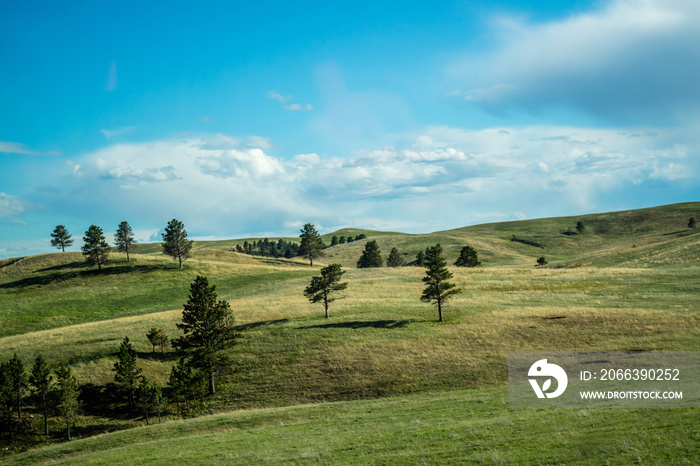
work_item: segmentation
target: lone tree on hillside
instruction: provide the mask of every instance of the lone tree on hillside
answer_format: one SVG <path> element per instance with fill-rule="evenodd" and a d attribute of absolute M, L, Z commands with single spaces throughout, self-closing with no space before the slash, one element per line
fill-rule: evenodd
<path fill-rule="evenodd" d="M 49 397 L 51 390 L 52 375 L 47 363 L 41 355 L 36 357 L 30 376 L 29 374 L 29 383 L 34 394 L 40 401 L 44 419 L 44 432 L 47 437 L 49 434 L 48 421 L 49 401 Z"/>
<path fill-rule="evenodd" d="M 64 225 L 57 225 L 54 230 L 51 234 L 51 245 L 57 248 L 60 248 L 64 253 L 66 247 L 69 247 L 73 244 L 72 235 L 70 235 Z"/>
<path fill-rule="evenodd" d="M 341 270 L 341 264 L 332 264 L 321 269 L 321 275 L 313 277 L 310 285 L 306 287 L 304 294 L 312 303 L 323 302 L 325 310 L 325 318 L 329 317 L 328 309 L 329 303 L 339 298 L 331 296 L 334 292 L 345 290 L 349 286 L 347 282 L 340 283 L 341 277 L 345 272 Z"/>
<path fill-rule="evenodd" d="M 448 298 L 463 291 L 455 286 L 455 284 L 447 281 L 454 276 L 446 267 L 446 261 L 442 256 L 442 249 L 440 244 L 429 248 L 424 260 L 424 264 L 427 268 L 426 275 L 422 280 L 427 285 L 420 299 L 425 302 L 431 302 L 437 305 L 439 316 L 438 322 L 443 322 L 442 311 L 442 306 Z"/>
<path fill-rule="evenodd" d="M 168 343 L 168 338 L 164 330 L 161 327 L 160 329 L 153 327 L 149 331 L 146 336 L 149 342 L 152 346 L 152 352 L 155 352 L 155 347 L 160 346 L 161 348 L 161 353 L 163 353 L 165 348 Z"/>
<path fill-rule="evenodd" d="M 100 272 L 103 264 L 106 264 L 110 248 L 100 227 L 93 225 L 91 225 L 83 238 L 84 244 L 81 248 L 87 264 L 91 266 L 93 265 L 97 265 Z"/>
<path fill-rule="evenodd" d="M 122 221 L 119 226 L 114 239 L 115 246 L 117 246 L 118 250 L 126 253 L 127 261 L 130 261 L 130 250 L 132 245 L 136 243 L 131 226 L 126 221 Z"/>
<path fill-rule="evenodd" d="M 463 247 L 460 253 L 459 257 L 454 264 L 454 265 L 462 267 L 476 267 L 482 263 L 478 260 L 478 254 L 476 250 L 468 245 Z"/>
<path fill-rule="evenodd" d="M 381 252 L 378 245 L 376 240 L 371 240 L 366 243 L 365 248 L 360 258 L 357 262 L 357 268 L 375 268 L 383 266 L 383 260 L 381 256 Z"/>
<path fill-rule="evenodd" d="M 300 236 L 301 240 L 298 254 L 311 261 L 309 262 L 312 267 L 314 258 L 321 257 L 324 255 L 323 250 L 324 246 L 320 237 L 320 236 L 313 225 L 307 222 L 300 231 L 301 232 Z"/>
<path fill-rule="evenodd" d="M 55 372 L 57 379 L 57 389 L 56 391 L 59 411 L 61 415 L 66 423 L 66 430 L 67 440 L 71 440 L 70 433 L 70 429 L 71 425 L 75 420 L 77 416 L 79 408 L 79 401 L 80 389 L 76 378 L 72 373 L 70 368 L 62 364 Z"/>
<path fill-rule="evenodd" d="M 547 264 L 548 262 L 544 256 L 538 258 L 536 264 L 536 266 L 543 266 Z"/>
<path fill-rule="evenodd" d="M 183 336 L 171 342 L 182 358 L 186 358 L 191 366 L 200 370 L 207 376 L 210 395 L 215 395 L 215 374 L 230 361 L 228 356 L 224 354 L 225 350 L 233 346 L 238 335 L 235 331 L 229 303 L 223 300 L 217 301 L 214 285 L 209 286 L 207 278 L 202 276 L 197 276 L 191 286 L 189 299 L 184 305 L 182 323 L 176 326 L 184 332 Z"/>
<path fill-rule="evenodd" d="M 172 219 L 167 225 L 165 229 L 165 233 L 162 234 L 163 241 L 162 245 L 163 249 L 163 253 L 170 256 L 175 260 L 179 260 L 179 268 L 183 269 L 183 261 L 187 259 L 191 250 L 193 242 L 192 240 L 187 239 L 187 233 L 182 222 L 176 219 Z"/>
<path fill-rule="evenodd" d="M 689 220 L 688 224 L 688 228 L 689 228 L 693 229 L 696 228 L 696 221 L 693 216 Z"/>
<path fill-rule="evenodd" d="M 135 395 L 139 379 L 142 369 L 137 367 L 137 360 L 136 353 L 131 344 L 128 337 L 125 336 L 120 346 L 118 354 L 118 359 L 114 366 L 115 376 L 115 380 L 129 395 L 129 403 L 132 407 L 136 402 Z"/>
<path fill-rule="evenodd" d="M 577 230 L 579 234 L 582 234 L 584 232 L 585 228 L 584 224 L 580 221 L 578 221 L 576 225 L 576 230 Z"/>
<path fill-rule="evenodd" d="M 401 267 L 405 265 L 405 259 L 401 255 L 396 247 L 393 247 L 391 250 L 389 255 L 387 259 L 387 267 Z"/>

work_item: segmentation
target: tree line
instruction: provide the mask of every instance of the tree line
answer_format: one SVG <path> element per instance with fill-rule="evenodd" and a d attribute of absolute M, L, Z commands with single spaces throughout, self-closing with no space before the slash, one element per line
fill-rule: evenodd
<path fill-rule="evenodd" d="M 165 227 L 165 232 L 161 234 L 163 241 L 162 245 L 163 253 L 170 256 L 179 263 L 179 267 L 183 269 L 183 262 L 189 257 L 193 243 L 189 238 L 183 223 L 176 219 L 172 219 Z M 101 272 L 103 266 L 107 264 L 111 247 L 107 242 L 103 230 L 99 226 L 91 225 L 83 236 L 83 244 L 81 248 L 87 265 L 99 267 L 97 272 Z M 137 243 L 134 237 L 132 228 L 127 221 L 121 221 L 114 236 L 114 246 L 121 252 L 126 254 L 127 261 L 130 261 L 130 254 Z M 51 234 L 51 245 L 64 251 L 73 244 L 74 240 L 64 225 L 57 225 Z"/>
<path fill-rule="evenodd" d="M 206 277 L 198 276 L 191 285 L 188 300 L 184 305 L 182 321 L 175 326 L 183 332 L 180 337 L 170 340 L 163 329 L 151 328 L 146 335 L 154 353 L 158 346 L 162 354 L 170 344 L 174 348 L 178 358 L 177 364 L 172 368 L 167 386 L 163 387 L 142 374 L 137 355 L 129 338 L 125 336 L 118 349 L 113 369 L 115 384 L 131 409 L 140 409 L 148 426 L 151 413 L 157 414 L 159 422 L 164 409 L 174 402 L 177 407 L 177 414 L 191 409 L 206 396 L 215 394 L 216 378 L 220 371 L 230 365 L 230 360 L 225 351 L 234 345 L 240 334 L 236 332 L 230 306 L 226 300 L 218 300 L 214 285 L 209 285 Z M 0 421 L 12 442 L 18 430 L 27 431 L 25 409 L 28 401 L 33 401 L 35 410 L 43 414 L 44 435 L 49 436 L 49 419 L 53 416 L 59 416 L 64 422 L 66 439 L 71 440 L 71 428 L 81 410 L 80 386 L 70 367 L 63 363 L 52 369 L 41 355 L 37 356 L 28 375 L 21 359 L 15 354 L 13 358 L 0 364 Z"/>

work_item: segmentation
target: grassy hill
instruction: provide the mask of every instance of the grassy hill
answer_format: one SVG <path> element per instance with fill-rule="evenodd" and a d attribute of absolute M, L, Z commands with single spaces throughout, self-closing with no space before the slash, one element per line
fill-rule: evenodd
<path fill-rule="evenodd" d="M 687 429 L 688 411 L 596 410 L 556 414 L 551 410 L 528 413 L 506 411 L 504 403 L 508 350 L 700 350 L 700 234 L 685 227 L 689 217 L 700 218 L 700 202 L 626 212 L 482 225 L 422 235 L 344 229 L 334 235 L 366 234 L 368 239 L 328 248 L 320 263 L 341 262 L 349 285 L 344 298 L 330 305 L 331 319 L 323 318 L 322 306 L 310 304 L 301 293 L 319 267 L 310 268 L 304 261 L 246 256 L 230 251 L 239 240 L 198 242 L 183 271 L 158 251 L 159 245 L 141 245 L 128 263 L 118 253 L 102 275 L 84 267 L 80 253 L 59 253 L 0 261 L 0 361 L 17 353 L 27 366 L 40 353 L 51 363 L 69 362 L 83 387 L 84 413 L 76 429 L 79 437 L 143 425 L 141 414 L 125 409 L 124 401 L 114 394 L 112 365 L 119 342 L 127 334 L 137 348 L 144 373 L 165 385 L 175 354 L 153 355 L 144 334 L 152 327 L 164 328 L 171 338 L 179 335 L 175 326 L 195 275 L 206 275 L 221 297 L 229 300 L 243 338 L 231 351 L 235 364 L 222 379 L 218 394 L 198 410 L 202 414 L 235 410 L 264 409 L 183 422 L 195 450 L 207 422 L 235 423 L 250 418 L 254 431 L 231 427 L 222 428 L 220 442 L 247 443 L 253 434 L 263 439 L 278 436 L 285 425 L 264 420 L 292 414 L 302 420 L 299 434 L 309 427 L 337 433 L 339 445 L 357 445 L 342 454 L 334 447 L 322 448 L 323 440 L 303 452 L 282 439 L 266 452 L 251 447 L 232 460 L 243 462 L 258 455 L 265 460 L 297 458 L 323 462 L 329 455 L 378 454 L 384 461 L 413 462 L 425 457 L 429 461 L 531 461 L 529 448 L 491 434 L 515 436 L 513 425 L 544 435 L 556 426 L 549 417 L 571 426 L 569 435 L 560 434 L 552 444 L 551 462 L 576 462 L 574 454 L 596 450 L 595 442 L 616 429 L 622 432 L 610 449 L 591 455 L 594 464 L 611 450 L 659 463 L 674 456 L 666 444 L 673 437 L 682 454 L 693 453 L 697 459 L 698 432 Z M 446 307 L 446 323 L 437 325 L 434 307 L 421 302 L 423 269 L 415 267 L 370 269 L 353 268 L 367 240 L 376 239 L 385 257 L 394 245 L 410 260 L 426 246 L 441 242 L 451 264 L 465 243 L 476 247 L 483 265 L 474 269 L 451 268 L 456 283 L 465 290 Z M 402 404 L 423 411 L 429 403 L 453 403 L 452 395 L 464 397 L 467 412 L 476 403 L 487 404 L 465 423 L 460 417 L 422 413 L 426 429 L 441 433 L 434 440 L 416 433 L 415 446 L 398 451 L 397 439 L 412 426 L 400 414 Z M 362 439 L 340 421 L 316 424 L 315 409 L 322 409 L 330 419 L 347 409 L 370 429 L 387 434 L 380 452 L 359 445 Z M 111 449 L 109 438 L 122 445 L 146 434 L 140 429 L 84 441 L 87 449 Z M 166 414 L 167 423 L 153 430 L 154 445 L 167 445 L 176 414 L 173 409 Z M 53 458 L 70 452 L 75 442 L 20 458 Z M 463 435 L 486 436 L 471 452 L 460 453 Z M 645 415 L 654 418 L 648 431 L 634 434 L 631 419 L 641 422 Z M 357 403 L 288 408 L 295 404 L 365 400 Z M 587 227 L 581 235 L 563 234 L 579 220 Z M 535 259 L 544 254 L 551 264 L 535 268 Z M 396 415 L 364 416 L 365 410 Z M 371 399 L 396 396 L 383 405 Z M 513 235 L 539 246 L 512 241 Z M 58 421 L 51 425 L 58 441 Z M 578 440 L 576 431 L 588 432 Z"/>
<path fill-rule="evenodd" d="M 700 434 L 697 429 L 697 417 L 693 410 L 573 410 L 508 410 L 505 389 L 484 389 L 425 394 L 376 400 L 320 404 L 227 413 L 127 430 L 43 448 L 8 458 L 7 464 L 170 464 L 174 463 L 279 464 L 301 463 L 326 464 L 469 464 L 473 463 L 560 464 L 690 464 L 700 456 Z"/>

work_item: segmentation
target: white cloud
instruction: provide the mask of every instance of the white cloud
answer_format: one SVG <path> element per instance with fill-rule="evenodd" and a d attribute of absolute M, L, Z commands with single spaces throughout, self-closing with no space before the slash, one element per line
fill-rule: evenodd
<path fill-rule="evenodd" d="M 22 154 L 25 155 L 61 155 L 61 153 L 57 151 L 51 151 L 45 152 L 33 151 L 25 148 L 23 144 L 14 142 L 4 141 L 0 141 L 0 153 Z"/>
<path fill-rule="evenodd" d="M 133 126 L 126 126 L 119 128 L 110 130 L 108 129 L 102 129 L 101 131 L 105 138 L 109 139 L 130 134 L 133 132 L 134 128 Z"/>
<path fill-rule="evenodd" d="M 7 217 L 13 217 L 22 214 L 28 210 L 28 202 L 16 196 L 10 195 L 0 191 L 0 218 Z"/>
<path fill-rule="evenodd" d="M 297 112 L 302 111 L 302 112 L 311 111 L 313 110 L 313 106 L 309 104 L 303 106 L 300 104 L 296 103 L 284 106 L 284 110 L 285 109 L 289 111 Z"/>
<path fill-rule="evenodd" d="M 112 146 L 80 159 L 82 178 L 75 178 L 73 196 L 94 200 L 95 207 L 123 212 L 143 226 L 155 227 L 175 217 L 184 221 L 192 235 L 207 236 L 247 235 L 262 232 L 288 233 L 288 226 L 308 221 L 334 227 L 353 226 L 417 229 L 421 224 L 419 231 L 465 225 L 486 219 L 492 221 L 595 210 L 606 210 L 607 196 L 618 189 L 650 183 L 683 183 L 697 175 L 698 162 L 688 147 L 696 147 L 697 131 L 669 130 L 650 132 L 642 128 L 623 131 L 572 127 L 536 126 L 468 130 L 450 127 L 433 127 L 412 135 L 402 135 L 416 143 L 413 147 L 360 151 L 348 158 L 303 154 L 288 158 L 276 157 L 257 147 L 221 149 L 208 137 Z M 226 135 L 215 135 L 214 140 L 226 140 Z"/>
<path fill-rule="evenodd" d="M 517 107 L 536 109 L 564 104 L 595 113 L 620 118 L 645 117 L 670 116 L 700 107 L 700 88 L 697 77 L 700 67 L 700 27 L 700 2 L 685 0 L 615 0 L 604 3 L 597 10 L 560 20 L 541 23 L 530 23 L 520 20 L 500 18 L 497 22 L 501 32 L 500 47 L 479 57 L 471 56 L 451 68 L 452 76 L 462 81 L 461 89 L 454 94 L 467 100 L 480 103 L 492 108 Z"/>
<path fill-rule="evenodd" d="M 277 92 L 278 91 L 271 90 L 266 92 L 266 98 L 272 100 L 276 100 L 281 103 L 284 103 L 292 99 L 292 96 L 284 96 Z"/>

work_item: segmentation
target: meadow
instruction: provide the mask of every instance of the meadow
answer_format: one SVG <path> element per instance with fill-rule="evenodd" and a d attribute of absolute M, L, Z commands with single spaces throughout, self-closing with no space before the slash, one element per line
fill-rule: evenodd
<path fill-rule="evenodd" d="M 423 235 L 355 230 L 342 230 L 334 235 L 364 233 L 377 240 L 384 256 L 395 246 L 410 260 L 426 246 L 441 243 L 451 265 L 465 243 L 477 249 L 482 265 L 473 269 L 449 267 L 462 291 L 446 306 L 444 323 L 437 323 L 437 310 L 420 300 L 424 269 L 418 267 L 354 269 L 366 240 L 332 247 L 313 269 L 305 261 L 252 257 L 230 251 L 240 240 L 199 243 L 183 271 L 157 251 L 158 245 L 141 245 L 128 263 L 118 253 L 103 275 L 82 266 L 80 253 L 61 253 L 0 261 L 0 358 L 5 361 L 16 352 L 28 367 L 38 353 L 52 363 L 69 362 L 83 387 L 84 411 L 75 431 L 85 439 L 17 453 L 22 447 L 9 447 L 6 459 L 23 463 L 81 460 L 92 463 L 167 460 L 238 462 L 355 462 L 404 463 L 485 462 L 630 463 L 696 463 L 700 458 L 697 410 L 508 410 L 506 389 L 508 351 L 533 350 L 700 350 L 700 233 L 684 227 L 690 216 L 700 217 L 700 202 L 635 211 L 484 225 Z M 135 343 L 144 373 L 164 386 L 176 358 L 171 351 L 153 354 L 144 334 L 152 327 L 163 328 L 172 339 L 195 275 L 206 275 L 221 297 L 229 301 L 242 336 L 230 353 L 234 362 L 221 380 L 217 395 L 200 407 L 198 418 L 181 420 L 171 408 L 162 424 L 145 428 L 139 412 L 130 412 L 115 392 L 113 366 L 118 343 L 127 335 Z M 324 318 L 322 306 L 309 304 L 302 291 L 322 264 L 342 263 L 349 286 L 342 299 L 331 304 L 329 320 Z M 33 438 L 34 442 L 52 444 L 60 439 L 58 420 L 53 421 L 51 439 Z M 562 234 L 581 220 L 587 229 L 579 235 Z M 516 235 L 542 245 L 538 247 L 511 240 Z M 533 266 L 540 255 L 550 260 L 546 267 Z"/>

